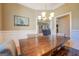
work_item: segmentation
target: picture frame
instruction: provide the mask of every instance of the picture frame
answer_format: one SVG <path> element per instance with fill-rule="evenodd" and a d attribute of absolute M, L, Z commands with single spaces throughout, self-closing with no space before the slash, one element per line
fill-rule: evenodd
<path fill-rule="evenodd" d="M 17 26 L 29 26 L 29 18 L 28 17 L 20 16 L 16 16 L 15 14 L 14 19 L 14 25 Z"/>

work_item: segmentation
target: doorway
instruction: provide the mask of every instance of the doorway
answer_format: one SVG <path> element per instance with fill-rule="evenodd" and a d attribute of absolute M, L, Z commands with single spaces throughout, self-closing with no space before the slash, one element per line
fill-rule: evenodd
<path fill-rule="evenodd" d="M 50 22 L 38 22 L 38 33 L 43 35 L 47 35 L 46 36 L 51 34 L 50 29 Z"/>
<path fill-rule="evenodd" d="M 61 35 L 65 35 L 69 37 L 71 37 L 71 13 L 68 13 L 61 15 L 57 17 L 56 18 L 56 34 Z"/>

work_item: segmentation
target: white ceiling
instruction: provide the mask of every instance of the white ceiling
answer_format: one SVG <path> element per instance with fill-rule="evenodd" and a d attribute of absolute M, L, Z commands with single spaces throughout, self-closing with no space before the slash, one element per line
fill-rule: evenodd
<path fill-rule="evenodd" d="M 53 10 L 60 6 L 64 4 L 65 3 L 20 3 L 20 4 L 28 7 L 36 10 Z"/>

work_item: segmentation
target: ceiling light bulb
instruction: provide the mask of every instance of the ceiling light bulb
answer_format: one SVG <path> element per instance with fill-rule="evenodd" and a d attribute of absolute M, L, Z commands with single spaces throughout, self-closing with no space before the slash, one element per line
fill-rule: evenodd
<path fill-rule="evenodd" d="M 38 20 L 41 20 L 43 18 L 40 16 L 38 16 Z"/>
<path fill-rule="evenodd" d="M 54 17 L 54 12 L 52 12 L 51 14 L 50 12 L 50 17 Z"/>
<path fill-rule="evenodd" d="M 49 17 L 49 20 L 52 20 L 52 17 Z"/>
<path fill-rule="evenodd" d="M 46 12 L 42 12 L 42 17 L 45 17 L 46 16 Z"/>

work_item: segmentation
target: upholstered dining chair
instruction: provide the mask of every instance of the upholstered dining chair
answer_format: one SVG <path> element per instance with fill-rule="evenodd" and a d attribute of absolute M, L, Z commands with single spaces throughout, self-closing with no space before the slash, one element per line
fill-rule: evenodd
<path fill-rule="evenodd" d="M 12 40 L 8 40 L 0 44 L 0 56 L 17 56 L 17 52 L 15 42 Z"/>

